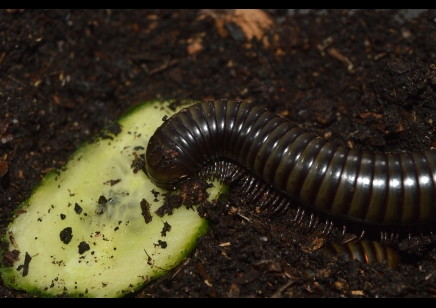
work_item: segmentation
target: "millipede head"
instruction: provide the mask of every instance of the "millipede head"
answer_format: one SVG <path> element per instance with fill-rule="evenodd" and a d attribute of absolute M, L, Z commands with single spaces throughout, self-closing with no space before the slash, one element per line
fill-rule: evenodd
<path fill-rule="evenodd" d="M 183 164 L 179 162 L 180 153 L 178 152 L 176 147 L 171 147 L 171 143 L 162 143 L 159 137 L 151 136 L 146 153 L 146 172 L 151 182 L 160 187 L 171 191 L 177 187 L 181 180 L 186 179 L 190 173 L 190 171 L 185 169 Z M 158 135 L 159 130 L 154 134 Z"/>

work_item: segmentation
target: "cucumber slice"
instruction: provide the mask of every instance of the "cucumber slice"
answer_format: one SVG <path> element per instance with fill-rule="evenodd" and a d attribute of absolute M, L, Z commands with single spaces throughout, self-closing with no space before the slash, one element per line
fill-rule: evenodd
<path fill-rule="evenodd" d="M 170 216 L 159 217 L 153 212 L 162 205 L 163 191 L 152 184 L 141 170 L 135 174 L 131 166 L 135 156 L 144 154 L 148 139 L 162 123 L 162 117 L 169 116 L 183 107 L 172 108 L 171 101 L 149 101 L 127 111 L 117 122 L 121 127 L 121 132 L 115 135 L 106 130 L 96 140 L 84 144 L 74 153 L 63 170 L 49 173 L 32 193 L 31 197 L 20 205 L 6 231 L 4 241 L 9 242 L 9 251 L 4 253 L 9 261 L 9 267 L 3 265 L 0 271 L 5 286 L 41 296 L 53 296 L 61 294 L 82 297 L 119 297 L 138 289 L 148 282 L 164 274 L 181 262 L 196 244 L 196 239 L 207 231 L 207 224 L 195 211 L 180 207 Z M 209 191 L 211 198 L 216 197 L 221 186 L 217 184 Z M 144 214 L 149 204 L 149 216 Z M 194 103 L 189 101 L 185 106 Z"/>

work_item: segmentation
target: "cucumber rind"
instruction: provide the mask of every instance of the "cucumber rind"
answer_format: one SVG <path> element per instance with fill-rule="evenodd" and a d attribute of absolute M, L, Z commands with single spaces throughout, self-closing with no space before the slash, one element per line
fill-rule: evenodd
<path fill-rule="evenodd" d="M 116 136 L 106 130 L 105 134 L 111 136 L 112 140 L 99 137 L 90 142 L 86 142 L 75 151 L 62 171 L 50 171 L 32 192 L 31 197 L 21 203 L 14 213 L 13 220 L 7 228 L 3 240 L 9 244 L 9 252 L 17 248 L 20 252 L 19 261 L 15 262 L 13 267 L 1 266 L 0 273 L 4 284 L 9 287 L 24 290 L 28 293 L 43 297 L 49 297 L 65 294 L 71 297 L 119 297 L 139 289 L 145 284 L 161 276 L 184 260 L 196 244 L 196 239 L 207 231 L 207 222 L 199 217 L 194 211 L 183 208 L 176 209 L 173 215 L 161 218 L 152 213 L 162 204 L 153 200 L 154 195 L 150 195 L 152 188 L 162 193 L 163 191 L 152 184 L 141 170 L 135 174 L 129 166 L 133 160 L 133 152 L 143 155 L 149 137 L 161 123 L 164 115 L 170 116 L 174 111 L 169 108 L 172 101 L 162 102 L 155 99 L 130 108 L 115 122 L 122 126 L 122 131 Z M 104 255 L 104 246 L 121 250 L 113 252 L 115 260 L 135 245 L 141 246 L 153 260 L 145 266 L 148 261 L 145 253 L 135 247 L 135 258 L 129 257 L 127 264 L 134 268 L 136 276 L 119 271 L 110 275 L 106 273 L 111 268 L 119 269 L 109 255 Z M 165 237 L 151 237 L 147 244 L 143 243 L 148 234 L 145 230 L 158 229 L 168 220 L 172 227 Z M 88 286 L 79 279 L 85 277 L 86 282 L 95 278 L 85 276 L 90 273 L 111 277 L 106 286 L 92 285 Z M 143 199 L 147 199 L 153 219 L 149 224 L 145 223 L 141 213 L 139 203 Z M 29 274 L 25 278 L 17 268 L 23 262 L 26 251 L 33 257 L 29 265 Z M 63 230 L 65 226 L 72 227 L 73 235 L 70 243 L 62 243 L 58 231 Z M 91 248 L 79 256 L 77 245 L 79 241 L 87 243 Z M 101 183 L 107 180 L 116 180 L 114 174 L 120 174 L 121 182 L 113 185 Z M 102 272 L 96 273 L 91 271 L 101 263 L 108 264 Z M 49 234 L 43 235 L 41 225 L 49 221 Z M 158 239 L 167 242 L 168 247 L 152 246 Z M 97 200 L 100 195 L 110 200 L 100 206 Z M 152 265 L 160 256 L 164 255 L 168 261 Z M 58 274 L 43 278 L 57 265 Z M 121 240 L 115 239 L 122 231 L 127 235 L 127 239 Z M 81 213 L 74 212 L 75 202 L 83 209 Z M 52 254 L 51 264 L 44 259 L 46 250 L 48 255 Z M 217 195 L 221 186 L 216 184 L 212 195 Z M 75 267 L 73 271 L 62 271 L 70 265 Z M 72 248 L 69 254 L 62 255 L 62 251 Z M 98 150 L 107 152 L 100 159 Z M 36 211 L 41 221 L 36 222 L 34 215 Z M 117 223 L 120 231 L 111 232 Z M 66 216 L 65 220 L 58 217 L 61 212 Z M 119 217 L 128 217 L 120 224 Z M 75 186 L 78 181 L 82 181 L 84 185 Z M 170 248 L 179 250 L 169 254 Z M 148 267 L 154 269 L 148 272 L 143 269 Z M 93 172 L 98 174 L 92 182 Z M 111 168 L 120 172 L 111 173 Z M 102 219 L 109 216 L 109 222 Z M 61 249 L 59 253 L 52 246 Z M 75 286 L 71 279 L 77 279 Z M 55 201 L 58 196 L 62 201 Z M 80 227 L 74 223 L 82 223 Z M 79 274 L 78 278 L 70 278 Z M 133 150 L 137 146 L 143 147 Z M 108 156 L 107 161 L 102 160 Z"/>

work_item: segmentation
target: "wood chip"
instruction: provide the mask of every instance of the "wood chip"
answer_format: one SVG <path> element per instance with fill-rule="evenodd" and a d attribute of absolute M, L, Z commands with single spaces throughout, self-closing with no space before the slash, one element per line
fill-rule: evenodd
<path fill-rule="evenodd" d="M 338 60 L 343 62 L 347 64 L 347 68 L 350 72 L 353 68 L 353 65 L 351 61 L 345 56 L 338 51 L 338 50 L 333 47 L 331 48 L 329 48 L 328 51 L 329 55 L 330 55 Z"/>
<path fill-rule="evenodd" d="M 359 296 L 363 296 L 364 294 L 365 293 L 361 290 L 352 290 L 351 293 L 352 295 Z"/>
<path fill-rule="evenodd" d="M 368 116 L 372 116 L 378 119 L 384 118 L 382 114 L 379 114 L 371 112 L 365 112 L 358 115 L 360 116 L 360 117 L 364 119 L 368 117 Z"/>
<path fill-rule="evenodd" d="M 228 295 L 229 298 L 238 298 L 239 296 L 240 290 L 240 288 L 237 284 L 233 283 L 232 283 L 227 295 Z"/>
<path fill-rule="evenodd" d="M 5 161 L 1 160 L 0 161 L 0 178 L 4 176 L 7 173 L 8 169 L 8 165 Z"/>
<path fill-rule="evenodd" d="M 209 287 L 212 287 L 211 279 L 209 275 L 206 270 L 206 269 L 203 264 L 200 263 L 196 266 L 199 273 L 203 279 L 204 283 Z"/>
<path fill-rule="evenodd" d="M 231 243 L 230 242 L 227 242 L 217 245 L 221 247 L 226 247 L 231 246 Z"/>
<path fill-rule="evenodd" d="M 189 45 L 187 46 L 187 50 L 189 55 L 193 55 L 197 54 L 201 51 L 203 47 L 202 42 L 202 38 L 195 38 L 193 39 L 189 39 L 188 41 Z"/>

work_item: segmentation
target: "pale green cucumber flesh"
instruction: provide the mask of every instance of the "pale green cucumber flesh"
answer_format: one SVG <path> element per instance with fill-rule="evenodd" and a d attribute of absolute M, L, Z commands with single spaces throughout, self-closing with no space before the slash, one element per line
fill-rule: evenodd
<path fill-rule="evenodd" d="M 9 251 L 18 250 L 19 254 L 12 267 L 2 267 L 0 271 L 3 282 L 6 286 L 42 296 L 52 296 L 64 294 L 71 296 L 100 297 L 119 297 L 138 289 L 148 282 L 166 273 L 182 261 L 196 244 L 196 239 L 207 231 L 207 224 L 195 211 L 180 207 L 170 216 L 159 217 L 153 212 L 163 204 L 162 190 L 153 185 L 141 170 L 135 173 L 131 167 L 135 151 L 138 156 L 144 153 L 150 137 L 161 123 L 164 116 L 169 116 L 176 111 L 169 108 L 171 102 L 150 101 L 130 109 L 118 121 L 122 128 L 119 134 L 106 139 L 99 138 L 80 147 L 69 160 L 64 171 L 48 173 L 27 201 L 21 204 L 6 231 L 4 241 L 9 242 Z M 141 212 L 140 202 L 145 199 L 150 206 L 151 222 L 147 223 Z M 217 182 L 209 191 L 211 199 L 217 196 L 220 186 Z M 172 227 L 162 236 L 165 222 Z M 155 196 L 155 191 L 160 192 L 159 196 Z"/>

